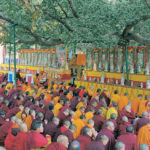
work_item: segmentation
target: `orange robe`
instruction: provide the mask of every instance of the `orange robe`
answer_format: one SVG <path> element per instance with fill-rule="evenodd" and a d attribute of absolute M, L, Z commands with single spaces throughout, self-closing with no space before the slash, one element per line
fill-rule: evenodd
<path fill-rule="evenodd" d="M 118 104 L 118 108 L 120 111 L 127 105 L 128 105 L 129 100 L 128 99 L 126 96 L 122 96 L 124 97 L 121 97 L 121 99 Z"/>
<path fill-rule="evenodd" d="M 114 94 L 111 99 L 111 103 L 110 103 L 111 105 L 113 100 L 114 102 L 119 103 L 120 101 L 120 96 L 118 94 Z"/>
<path fill-rule="evenodd" d="M 73 135 L 75 140 L 78 136 L 79 136 L 82 129 L 85 125 L 85 123 L 80 119 L 78 119 L 74 121 L 73 122 L 72 124 L 76 126 L 76 130 Z"/>
<path fill-rule="evenodd" d="M 55 106 L 58 102 L 59 98 L 59 96 L 56 96 L 54 99 L 55 103 L 54 104 Z"/>
<path fill-rule="evenodd" d="M 138 113 L 139 103 L 140 105 L 140 100 L 137 96 L 137 98 L 133 98 L 132 101 L 132 109 L 135 115 L 136 114 Z"/>
<path fill-rule="evenodd" d="M 61 107 L 62 109 L 62 105 L 59 103 L 57 103 L 54 107 L 54 115 L 57 116 L 58 116 L 60 109 Z"/>
<path fill-rule="evenodd" d="M 138 146 L 141 144 L 147 144 L 150 148 L 150 125 L 146 125 L 142 127 L 141 127 L 138 133 L 138 138 L 137 136 L 138 142 Z"/>
<path fill-rule="evenodd" d="M 30 115 L 28 115 L 24 122 L 25 123 L 26 123 L 28 130 L 29 131 L 31 127 L 32 122 L 33 120 L 32 121 L 32 116 Z"/>
<path fill-rule="evenodd" d="M 82 107 L 84 107 L 84 103 L 83 102 L 79 102 L 76 107 L 77 110 L 81 108 Z"/>
<path fill-rule="evenodd" d="M 79 119 L 82 114 L 80 110 L 79 109 L 75 112 L 73 120 L 74 119 L 75 120 Z"/>
<path fill-rule="evenodd" d="M 104 118 L 105 119 L 106 118 L 107 110 L 105 107 L 100 107 L 103 111 L 102 115 Z"/>
<path fill-rule="evenodd" d="M 141 100 L 139 104 L 139 106 L 138 115 L 142 115 L 143 112 L 146 111 L 146 106 L 145 105 L 147 101 L 148 100 Z"/>

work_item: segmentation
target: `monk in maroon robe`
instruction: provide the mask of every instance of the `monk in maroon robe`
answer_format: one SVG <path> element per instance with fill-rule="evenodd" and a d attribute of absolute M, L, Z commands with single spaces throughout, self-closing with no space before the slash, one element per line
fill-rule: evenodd
<path fill-rule="evenodd" d="M 98 134 L 96 138 L 98 140 L 99 139 L 101 135 L 105 135 L 109 138 L 109 142 L 108 143 L 105 147 L 106 150 L 112 150 L 114 148 L 115 142 L 115 138 L 113 133 L 115 128 L 114 125 L 114 123 L 110 121 L 108 121 L 105 126 L 106 127 L 102 129 Z"/>
<path fill-rule="evenodd" d="M 102 126 L 104 122 L 104 117 L 102 115 L 103 112 L 102 109 L 98 109 L 96 113 L 93 118 L 94 122 L 94 127 L 97 132 L 99 132 L 102 127 Z"/>
<path fill-rule="evenodd" d="M 52 104 L 50 104 L 49 107 L 50 108 L 46 111 L 45 116 L 45 120 L 49 121 L 48 122 L 52 121 L 52 120 L 54 116 L 53 109 L 54 109 L 54 105 Z"/>
<path fill-rule="evenodd" d="M 143 112 L 142 117 L 143 118 L 141 118 L 136 121 L 135 130 L 136 134 L 137 134 L 140 128 L 144 126 L 148 123 L 148 114 L 145 110 L 145 112 Z"/>
<path fill-rule="evenodd" d="M 1 108 L 0 106 L 0 110 L 3 110 L 7 113 L 9 111 L 8 104 L 9 106 L 9 101 L 8 100 L 4 100 L 2 103 Z"/>
<path fill-rule="evenodd" d="M 55 134 L 57 133 L 58 129 L 59 119 L 56 117 L 55 117 L 51 120 L 53 121 L 45 125 L 44 131 L 44 135 L 48 135 L 47 134 L 51 136 L 52 141 L 54 141 Z"/>
<path fill-rule="evenodd" d="M 5 122 L 0 128 L 0 145 L 4 145 L 4 143 L 5 139 L 8 134 L 8 130 L 10 129 L 13 124 L 13 122 L 11 121 L 7 121 L 9 122 Z"/>
<path fill-rule="evenodd" d="M 34 121 L 33 123 L 32 121 L 31 130 L 28 134 L 27 137 L 27 141 L 26 143 L 27 149 L 31 149 L 44 148 L 48 143 L 47 139 L 41 134 L 39 134 L 43 132 L 43 127 L 42 122 L 38 121 Z"/>
<path fill-rule="evenodd" d="M 135 129 L 131 126 L 128 126 L 126 129 L 126 131 L 127 133 L 123 135 L 121 135 L 120 138 L 119 136 L 117 141 L 122 142 L 125 144 L 125 150 L 137 150 L 138 149 L 137 146 L 137 139 L 136 135 L 133 134 L 134 130 Z"/>
<path fill-rule="evenodd" d="M 57 142 L 54 142 L 49 145 L 45 150 L 67 150 L 69 144 L 68 139 L 65 135 L 61 135 L 57 138 Z"/>
<path fill-rule="evenodd" d="M 90 128 L 88 127 L 84 127 L 82 131 L 82 134 L 79 136 L 78 137 L 76 140 L 80 143 L 80 150 L 87 150 L 87 148 L 91 142 L 92 132 Z"/>
<path fill-rule="evenodd" d="M 101 138 L 96 141 L 92 141 L 90 145 L 88 146 L 87 150 L 105 150 L 105 144 L 106 146 L 109 140 L 109 139 L 106 135 L 102 135 L 99 137 Z"/>

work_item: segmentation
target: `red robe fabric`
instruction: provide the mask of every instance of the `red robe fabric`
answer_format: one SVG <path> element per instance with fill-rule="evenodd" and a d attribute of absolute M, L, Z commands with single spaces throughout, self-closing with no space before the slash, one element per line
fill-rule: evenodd
<path fill-rule="evenodd" d="M 98 115 L 94 115 L 93 119 L 94 121 L 94 127 L 97 132 L 99 132 L 102 127 L 102 126 L 104 122 L 104 118 L 102 116 Z"/>
<path fill-rule="evenodd" d="M 119 125 L 119 130 L 118 128 L 119 135 L 121 135 L 126 134 L 126 130 L 127 126 L 131 125 L 131 124 L 127 122 L 123 122 L 123 123 Z"/>
<path fill-rule="evenodd" d="M 48 122 L 52 121 L 53 117 L 54 117 L 54 113 L 50 110 L 47 110 L 45 114 L 45 120 L 48 120 Z"/>
<path fill-rule="evenodd" d="M 73 140 L 74 140 L 73 133 L 69 130 L 67 130 L 62 134 L 68 137 L 69 143 L 70 145 Z"/>
<path fill-rule="evenodd" d="M 55 143 L 51 143 L 45 150 L 67 150 L 63 145 L 57 142 L 53 142 Z"/>
<path fill-rule="evenodd" d="M 27 138 L 27 143 L 26 141 L 27 150 L 29 149 L 29 150 L 33 148 L 40 148 L 45 146 L 48 142 L 46 138 L 41 134 L 35 131 L 32 130 L 28 133 Z"/>
<path fill-rule="evenodd" d="M 92 141 L 90 145 L 88 146 L 87 150 L 105 150 L 105 149 L 104 145 L 100 142 L 102 141 Z"/>
<path fill-rule="evenodd" d="M 100 136 L 104 134 L 108 136 L 109 140 L 108 144 L 105 146 L 105 149 L 108 150 L 113 150 L 115 143 L 115 139 L 114 135 L 111 131 L 106 128 L 105 128 L 101 130 L 98 134 L 96 138 L 97 140 L 101 137 Z"/>
<path fill-rule="evenodd" d="M 13 144 L 12 150 L 26 150 L 26 140 L 27 134 L 25 132 L 21 131 L 22 132 L 19 132 L 17 136 L 16 135 L 15 140 Z"/>
<path fill-rule="evenodd" d="M 8 106 L 7 106 L 4 104 L 2 104 L 0 108 L 0 110 L 2 110 L 6 112 L 6 114 L 9 110 Z"/>
<path fill-rule="evenodd" d="M 7 121 L 9 122 L 5 122 L 0 128 L 0 145 L 4 145 L 4 143 L 5 139 L 8 134 L 8 130 L 10 129 L 13 124 L 11 121 Z"/>
<path fill-rule="evenodd" d="M 6 115 L 5 118 L 10 118 L 15 115 L 20 111 L 19 107 L 15 107 L 11 109 L 10 109 Z"/>
<path fill-rule="evenodd" d="M 120 138 L 119 136 L 117 141 L 122 142 L 125 144 L 125 150 L 138 150 L 137 145 L 137 139 L 136 135 L 134 135 L 131 133 L 127 133 L 123 135 L 121 135 Z"/>
<path fill-rule="evenodd" d="M 80 143 L 80 150 L 87 150 L 87 148 L 91 142 L 91 138 L 89 136 L 83 135 L 81 135 L 77 137 L 79 138 L 75 139 Z"/>

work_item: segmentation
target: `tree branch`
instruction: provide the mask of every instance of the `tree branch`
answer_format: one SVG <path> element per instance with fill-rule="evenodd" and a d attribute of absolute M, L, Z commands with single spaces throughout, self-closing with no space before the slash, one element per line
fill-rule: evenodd
<path fill-rule="evenodd" d="M 150 9 L 150 2 L 149 4 L 148 0 L 145 0 L 146 3 L 149 9 Z"/>
<path fill-rule="evenodd" d="M 141 16 L 141 18 L 139 18 L 126 25 L 126 26 L 122 34 L 122 37 L 125 38 L 128 34 L 131 29 L 136 25 L 141 22 L 143 22 L 149 19 L 150 19 L 150 15 L 143 15 L 145 16 Z"/>
<path fill-rule="evenodd" d="M 79 18 L 79 16 L 76 11 L 74 6 L 72 0 L 68 0 L 68 2 L 72 11 L 72 12 L 74 16 L 74 17 Z"/>

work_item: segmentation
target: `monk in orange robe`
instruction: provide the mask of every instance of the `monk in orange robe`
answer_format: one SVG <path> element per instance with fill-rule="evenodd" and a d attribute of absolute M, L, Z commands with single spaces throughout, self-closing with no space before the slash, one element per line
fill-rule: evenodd
<path fill-rule="evenodd" d="M 149 96 L 147 94 L 145 97 L 145 100 L 141 100 L 139 104 L 138 116 L 139 114 L 141 116 L 144 111 L 146 111 L 148 100 L 149 102 Z"/>
<path fill-rule="evenodd" d="M 113 95 L 111 99 L 110 105 L 111 105 L 113 100 L 115 102 L 118 103 L 120 102 L 120 97 L 118 93 L 118 90 L 115 90 Z"/>
<path fill-rule="evenodd" d="M 128 93 L 125 93 L 123 97 L 121 97 L 121 99 L 118 104 L 118 108 L 120 111 L 127 105 L 128 105 L 129 100 L 128 99 Z"/>
<path fill-rule="evenodd" d="M 140 129 L 138 133 L 138 138 L 137 136 L 138 140 L 138 147 L 140 144 L 144 144 L 143 143 L 148 145 L 150 148 L 150 121 L 149 123 L 141 128 Z"/>
<path fill-rule="evenodd" d="M 82 129 L 85 125 L 84 121 L 85 123 L 85 117 L 86 116 L 82 115 L 81 114 L 80 119 L 78 119 L 72 122 L 72 124 L 76 126 L 76 130 L 73 135 L 75 139 L 76 138 L 79 136 Z"/>
<path fill-rule="evenodd" d="M 72 119 L 76 120 L 79 119 L 82 114 L 84 114 L 85 110 L 85 107 L 80 107 L 80 109 L 76 110 L 75 115 L 74 113 L 74 118 Z"/>
<path fill-rule="evenodd" d="M 85 115 L 86 118 L 85 123 L 87 123 L 90 118 L 91 120 L 94 116 L 94 114 L 95 110 L 94 107 L 91 107 L 90 109 Z"/>
<path fill-rule="evenodd" d="M 134 113 L 137 114 L 138 112 L 140 102 L 142 99 L 142 95 L 140 93 L 137 98 L 133 98 L 132 101 L 132 105 L 131 106 Z"/>

